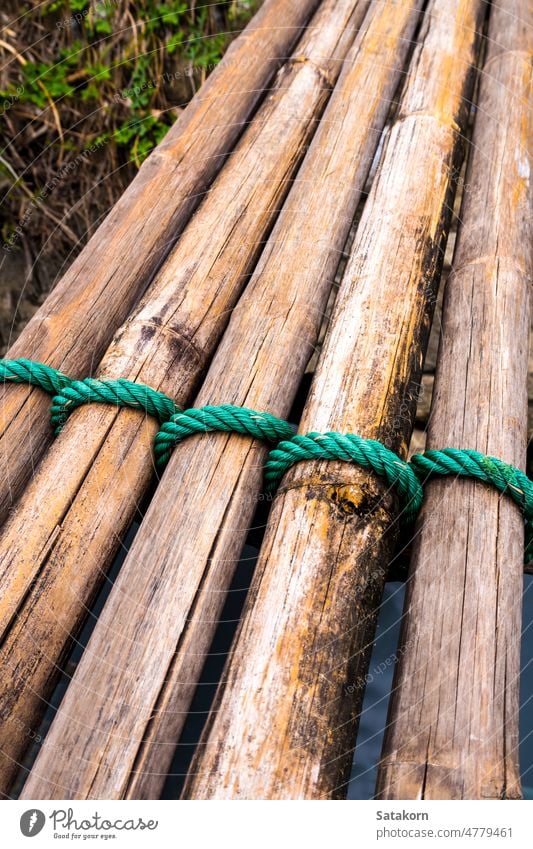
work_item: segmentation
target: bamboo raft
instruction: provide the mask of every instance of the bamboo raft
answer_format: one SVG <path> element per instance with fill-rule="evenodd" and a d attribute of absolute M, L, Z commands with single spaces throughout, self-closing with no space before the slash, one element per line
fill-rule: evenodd
<path fill-rule="evenodd" d="M 298 423 L 298 434 L 352 434 L 379 447 L 406 476 L 422 371 L 450 233 L 457 228 L 451 268 L 445 279 L 442 325 L 426 449 L 476 451 L 526 471 L 529 292 L 533 263 L 530 174 L 533 10 L 528 0 L 313 0 L 267 0 L 13 346 L 6 358 L 39 361 L 78 380 L 127 381 L 164 393 L 181 409 L 233 405 L 293 421 L 307 372 L 314 375 Z M 183 790 L 184 798 L 279 799 L 345 797 L 363 698 L 367 674 L 382 591 L 397 554 L 408 549 L 407 591 L 400 647 L 376 792 L 382 799 L 519 798 L 518 717 L 524 517 L 508 490 L 455 476 L 423 481 L 423 504 L 414 527 L 407 526 L 401 492 L 371 466 L 317 453 L 296 463 L 284 474 L 274 496 L 245 608 Z M 47 391 L 7 381 L 0 388 L 0 792 L 8 798 L 23 781 L 22 799 L 158 798 L 163 790 L 256 510 L 264 495 L 264 467 L 273 446 L 250 431 L 197 433 L 175 447 L 163 471 L 154 464 L 154 441 L 163 425 L 145 411 L 107 403 L 87 403 L 73 409 L 56 438 L 50 423 Z M 95 626 L 47 734 L 40 740 L 43 715 L 86 619 Z M 37 736 L 40 744 L 33 765 L 23 760 Z M 101 591 L 108 596 L 96 620 L 92 604 Z M 119 552 L 126 552 L 116 578 L 108 577 Z M 125 543 L 136 519 L 140 524 L 131 545 Z"/>

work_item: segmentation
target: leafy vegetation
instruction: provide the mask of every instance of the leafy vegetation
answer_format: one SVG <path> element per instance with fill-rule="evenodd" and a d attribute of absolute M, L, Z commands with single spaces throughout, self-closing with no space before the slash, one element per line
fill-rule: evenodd
<path fill-rule="evenodd" d="M 17 0 L 6 0 L 0 13 L 0 115 L 4 124 L 0 166 L 3 201 L 1 226 L 5 249 L 26 251 L 32 259 L 41 252 L 71 255 L 77 252 L 134 175 L 137 168 L 160 140 L 220 58 L 232 38 L 239 32 L 260 4 L 259 0 L 221 0 L 205 5 L 202 0 L 48 0 L 34 0 L 24 11 Z"/>

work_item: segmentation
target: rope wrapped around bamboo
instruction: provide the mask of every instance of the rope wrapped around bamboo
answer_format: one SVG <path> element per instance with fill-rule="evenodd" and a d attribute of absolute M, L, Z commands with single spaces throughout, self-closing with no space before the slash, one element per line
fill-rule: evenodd
<path fill-rule="evenodd" d="M 318 5 L 320 0 L 266 0 L 240 36 L 235 39 L 218 65 L 162 141 L 142 165 L 141 170 L 7 353 L 8 358 L 28 357 L 69 372 L 76 377 L 84 375 L 99 362 L 116 331 L 130 314 L 232 151 L 249 122 L 259 101 L 270 89 L 273 76 L 286 61 Z M 38 392 L 12 386 L 0 389 L 0 522 L 4 519 L 52 437 L 46 416 L 46 398 Z"/>
<path fill-rule="evenodd" d="M 89 403 L 101 403 L 141 410 L 160 421 L 161 426 L 154 439 L 154 453 L 157 465 L 163 466 L 168 462 L 172 449 L 186 437 L 207 432 L 236 433 L 279 444 L 270 453 L 266 464 L 265 483 L 270 492 L 276 490 L 282 477 L 295 463 L 316 459 L 326 459 L 350 462 L 372 471 L 397 489 L 403 503 L 402 520 L 409 525 L 413 523 L 422 505 L 423 495 L 420 479 L 425 480 L 434 475 L 469 477 L 492 485 L 501 493 L 508 493 L 522 511 L 526 519 L 526 553 L 533 541 L 533 485 L 522 471 L 499 460 L 476 451 L 448 448 L 415 454 L 408 463 L 376 440 L 362 438 L 356 434 L 324 433 L 294 434 L 290 424 L 268 413 L 228 404 L 179 410 L 172 399 L 148 386 L 121 379 L 105 381 L 88 378 L 82 381 L 75 381 L 43 364 L 22 359 L 17 361 L 0 360 L 0 381 L 32 384 L 54 395 L 51 408 L 51 420 L 56 434 L 60 433 L 69 414 L 78 406 Z"/>

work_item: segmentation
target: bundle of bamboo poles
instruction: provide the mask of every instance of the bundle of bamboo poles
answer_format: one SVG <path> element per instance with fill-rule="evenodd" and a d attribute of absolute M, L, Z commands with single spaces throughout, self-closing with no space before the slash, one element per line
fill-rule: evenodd
<path fill-rule="evenodd" d="M 431 0 L 423 13 L 417 0 L 327 0 L 291 5 L 291 27 L 299 27 L 318 9 L 228 158 L 239 131 L 220 130 L 209 143 L 225 161 L 189 178 L 214 182 L 202 202 L 181 195 L 165 223 L 165 241 L 146 225 L 160 258 L 146 258 L 139 239 L 143 273 L 96 341 L 95 363 L 114 334 L 97 374 L 140 381 L 170 394 L 181 405 L 236 404 L 287 416 L 318 339 L 337 267 L 377 150 L 378 168 L 361 215 L 299 430 L 352 432 L 378 440 L 405 458 L 414 421 L 416 395 L 438 284 L 487 11 L 485 0 Z M 380 598 L 401 519 L 396 494 L 374 474 L 337 461 L 305 461 L 286 474 L 272 508 L 249 598 L 206 729 L 190 770 L 184 795 L 194 798 L 314 798 L 343 796 L 348 778 L 363 690 L 347 686 L 365 677 Z M 160 794 L 259 496 L 267 446 L 250 437 L 216 434 L 192 437 L 173 453 L 22 793 L 24 798 L 153 798 Z M 521 540 L 517 511 L 479 484 L 431 483 L 417 533 L 406 613 L 406 635 L 424 630 L 425 641 L 409 639 L 397 680 L 380 780 L 383 797 L 516 796 L 516 698 Z M 65 655 L 153 477 L 151 444 L 158 425 L 138 412 L 93 405 L 75 410 L 0 529 L 0 711 L 1 791 L 8 792 L 32 730 L 36 730 Z M 524 101 L 530 76 L 528 21 L 503 2 L 492 11 L 468 176 L 452 276 L 448 285 L 430 444 L 473 447 L 523 466 L 523 401 L 528 300 L 524 280 L 531 270 L 526 169 L 529 137 Z M 90 357 L 78 300 L 63 313 L 61 290 L 46 314 L 72 320 L 71 342 L 51 341 L 53 362 L 84 370 Z M 9 465 L 16 430 L 34 412 L 44 433 L 38 391 L 19 390 L 2 439 Z M 118 210 L 109 219 L 117 228 L 108 243 L 119 269 L 129 219 Z M 265 83 L 282 59 L 280 36 L 268 69 L 260 38 L 253 73 Z M 464 650 L 476 665 L 476 686 L 468 690 L 457 670 Z M 517 353 L 510 370 L 487 342 L 497 329 L 503 351 Z M 13 479 L 19 489 L 29 469 L 26 437 Z M 449 675 L 433 667 L 438 635 L 445 643 Z M 457 517 L 487 542 L 484 549 L 457 532 Z M 258 98 L 230 93 L 250 118 Z M 247 47 L 233 48 L 244 59 L 262 29 L 251 24 Z M 503 421 L 478 408 L 488 391 Z M 493 582 L 482 582 L 482 567 L 492 552 Z M 116 278 L 132 280 L 136 264 L 132 257 Z M 264 20 L 286 3 L 265 3 Z M 126 205 L 138 211 L 143 184 Z M 475 632 L 480 607 L 493 611 Z M 455 738 L 454 705 L 463 725 Z M 391 122 L 385 145 L 380 144 L 386 120 Z M 119 328 L 142 290 L 144 297 Z M 47 359 L 26 348 L 15 353 Z M 508 421 L 522 423 L 510 437 Z"/>
<path fill-rule="evenodd" d="M 83 713 L 61 731 L 64 746 L 72 745 L 72 752 L 56 765 L 61 774 L 37 763 L 32 774 L 32 783 L 41 775 L 46 784 L 26 792 L 63 794 L 68 786 L 73 794 L 97 793 L 103 796 L 152 795 L 162 780 L 161 758 L 168 760 L 173 748 L 164 745 L 170 734 L 177 736 L 194 691 L 238 553 L 257 502 L 265 456 L 265 447 L 243 437 L 214 436 L 190 440 L 174 455 L 100 621 L 85 662 L 97 659 L 102 673 L 96 685 L 93 668 L 80 671 L 80 681 L 91 681 L 109 708 L 109 692 L 116 693 L 115 707 L 121 706 L 106 731 L 96 720 L 99 700 L 79 695 L 77 677 L 68 693 Z M 286 416 L 316 340 L 332 280 L 401 71 L 419 13 L 414 2 L 404 6 L 401 14 L 394 3 L 376 3 L 365 19 L 312 144 L 245 293 L 238 304 L 195 404 L 227 402 L 247 405 Z M 76 755 L 82 724 L 93 729 L 91 740 L 84 740 L 84 767 Z M 153 768 L 135 765 L 139 758 L 155 762 Z M 131 604 L 143 613 L 132 619 Z M 160 701 L 172 702 L 161 710 Z M 179 490 L 179 499 L 168 496 Z"/>
<path fill-rule="evenodd" d="M 130 186 L 6 355 L 33 359 L 61 369 L 75 377 L 85 377 L 100 360 L 118 327 L 122 324 L 146 288 L 237 141 L 277 69 L 282 65 L 320 0 L 265 0 L 256 16 L 232 45 L 204 86 L 145 163 Z M 39 390 L 12 385 L 0 387 L 0 518 L 4 518 L 52 437 L 48 419 L 48 398 Z M 105 321 L 101 313 L 105 302 Z"/>
<path fill-rule="evenodd" d="M 279 72 L 272 88 L 231 156 L 130 318 L 118 331 L 97 371 L 99 377 L 137 380 L 171 395 L 179 405 L 187 406 L 205 370 L 255 262 L 308 143 L 368 5 L 367 0 L 324 0 L 293 54 Z M 29 742 L 25 729 L 34 726 L 53 684 L 57 661 L 84 620 L 86 610 L 135 514 L 153 475 L 152 444 L 158 423 L 135 411 L 92 405 L 76 410 L 45 457 L 0 533 L 0 650 L 5 668 L 11 670 L 16 685 L 6 677 L 0 684 L 0 708 L 13 719 L 0 731 L 1 782 L 10 782 L 22 749 Z"/>
<path fill-rule="evenodd" d="M 373 637 L 376 612 L 392 547 L 398 506 L 395 494 L 375 476 L 340 462 L 300 462 L 285 476 L 273 506 L 239 634 L 213 711 L 192 765 L 185 793 L 192 798 L 319 798 L 345 795 L 362 692 L 347 686 L 366 674 Z M 458 167 L 485 4 L 476 0 L 434 0 L 429 5 L 396 119 L 391 129 L 384 156 L 364 208 L 299 430 L 354 432 L 380 441 L 405 457 L 415 409 L 401 410 L 413 382 L 419 379 L 448 225 L 454 168 Z"/>

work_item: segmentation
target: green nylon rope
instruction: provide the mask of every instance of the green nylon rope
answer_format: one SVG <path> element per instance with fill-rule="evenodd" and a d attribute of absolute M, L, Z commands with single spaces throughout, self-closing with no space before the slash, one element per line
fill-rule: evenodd
<path fill-rule="evenodd" d="M 193 408 L 173 414 L 168 421 L 164 422 L 155 438 L 154 451 L 157 465 L 162 466 L 166 464 L 175 445 L 189 435 L 211 431 L 235 432 L 268 441 L 277 442 L 282 439 L 290 439 L 294 433 L 292 427 L 286 422 L 268 413 L 254 411 L 247 408 L 230 405 L 220 405 Z"/>
<path fill-rule="evenodd" d="M 20 358 L 16 360 L 0 360 L 0 380 L 18 383 L 27 383 L 41 388 L 49 394 L 59 393 L 72 382 L 68 377 L 57 370 L 43 364 Z"/>
<path fill-rule="evenodd" d="M 312 459 L 336 459 L 354 463 L 366 469 L 372 470 L 397 489 L 404 509 L 404 519 L 411 523 L 416 517 L 423 502 L 423 489 L 413 469 L 397 455 L 375 440 L 365 439 L 355 434 L 342 434 L 334 432 L 321 433 L 296 434 L 288 441 L 281 442 L 270 454 L 265 469 L 265 480 L 270 491 L 276 489 L 282 476 L 295 462 Z"/>
<path fill-rule="evenodd" d="M 59 371 L 43 364 L 23 359 L 16 360 L 0 360 L 0 381 L 27 383 L 41 388 L 53 395 L 51 409 L 51 423 L 56 435 L 61 431 L 70 413 L 78 406 L 90 403 L 102 403 L 142 410 L 158 419 L 161 423 L 169 419 L 178 409 L 173 401 L 168 396 L 145 385 L 123 379 L 113 380 L 101 380 L 90 378 L 82 380 L 72 380 Z"/>
<path fill-rule="evenodd" d="M 55 432 L 59 433 L 72 409 L 86 403 L 104 403 L 141 410 L 159 420 L 160 428 L 155 438 L 154 450 L 157 464 L 164 467 L 176 443 L 193 434 L 211 431 L 235 432 L 278 444 L 270 453 L 265 469 L 265 479 L 269 490 L 275 490 L 283 474 L 295 463 L 303 460 L 332 459 L 351 462 L 373 471 L 397 489 L 402 504 L 404 521 L 413 522 L 423 501 L 423 484 L 429 477 L 447 475 L 464 476 L 492 485 L 500 492 L 510 496 L 523 512 L 526 532 L 526 554 L 533 551 L 533 484 L 522 471 L 496 458 L 487 456 L 476 451 L 448 448 L 414 455 L 408 463 L 377 441 L 363 438 L 355 434 L 325 433 L 295 434 L 288 423 L 269 414 L 231 405 L 208 406 L 181 411 L 167 395 L 143 384 L 125 380 L 71 379 L 59 371 L 43 364 L 24 359 L 0 360 L 0 381 L 32 384 L 52 395 L 51 420 Z"/>
<path fill-rule="evenodd" d="M 429 450 L 421 454 L 413 455 L 410 462 L 420 479 L 436 475 L 451 475 L 468 477 L 492 485 L 500 492 L 508 496 L 520 507 L 525 519 L 525 542 L 526 562 L 533 553 L 533 483 L 521 470 L 494 457 L 488 456 L 471 449 L 446 448 L 439 450 Z"/>
<path fill-rule="evenodd" d="M 39 387 L 53 395 L 51 409 L 51 423 L 56 435 L 61 431 L 69 415 L 76 407 L 89 403 L 101 403 L 141 410 L 158 419 L 161 425 L 154 442 L 154 452 L 158 466 L 164 466 L 168 460 L 174 446 L 188 436 L 198 433 L 218 431 L 239 433 L 266 441 L 277 442 L 281 439 L 290 439 L 294 431 L 288 423 L 270 414 L 231 405 L 208 406 L 181 411 L 167 395 L 148 386 L 123 379 L 103 380 L 88 378 L 81 380 L 72 380 L 57 370 L 43 364 L 21 359 L 17 360 L 0 360 L 0 380 L 19 383 L 29 383 Z"/>

